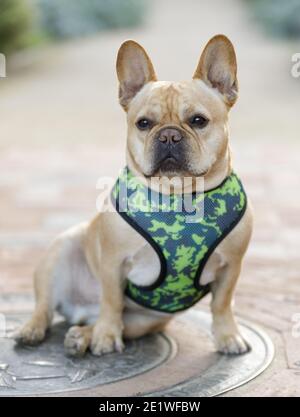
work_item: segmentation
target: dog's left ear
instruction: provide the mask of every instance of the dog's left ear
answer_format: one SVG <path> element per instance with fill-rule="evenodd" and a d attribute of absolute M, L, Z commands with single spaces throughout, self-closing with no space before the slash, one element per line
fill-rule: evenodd
<path fill-rule="evenodd" d="M 236 101 L 238 94 L 237 67 L 235 51 L 231 42 L 225 35 L 216 35 L 208 42 L 201 56 L 196 70 L 194 74 L 193 78 L 202 80 L 211 87 L 218 89 L 223 96 L 228 106 L 231 107 Z"/>
<path fill-rule="evenodd" d="M 151 61 L 143 47 L 133 40 L 128 40 L 123 43 L 120 48 L 118 53 L 116 66 L 118 78 L 120 83 L 119 90 L 119 100 L 124 109 L 127 110 L 130 101 L 146 83 L 157 80 L 153 66 Z"/>

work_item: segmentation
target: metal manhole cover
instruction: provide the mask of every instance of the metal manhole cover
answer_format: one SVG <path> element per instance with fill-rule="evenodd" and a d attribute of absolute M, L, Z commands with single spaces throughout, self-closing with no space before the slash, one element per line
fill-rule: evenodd
<path fill-rule="evenodd" d="M 45 342 L 36 347 L 24 347 L 16 346 L 14 341 L 9 337 L 0 339 L 0 395 L 22 395 L 43 394 L 76 390 L 107 384 L 129 378 L 140 374 L 160 365 L 171 355 L 173 343 L 171 339 L 161 334 L 149 335 L 143 338 L 128 342 L 124 354 L 112 353 L 98 358 L 89 353 L 82 358 L 73 358 L 65 356 L 63 343 L 65 334 L 69 327 L 63 321 L 55 324 Z M 8 315 L 7 318 L 8 335 L 25 320 L 18 315 Z"/>
<path fill-rule="evenodd" d="M 33 395 L 106 396 L 216 396 L 233 389 L 255 378 L 269 366 L 274 354 L 274 348 L 270 338 L 261 330 L 250 323 L 240 320 L 240 329 L 253 348 L 250 352 L 241 356 L 226 356 L 216 353 L 210 335 L 211 314 L 197 310 L 190 310 L 175 319 L 168 325 L 164 334 L 152 335 L 127 343 L 124 354 L 115 353 L 106 355 L 99 358 L 89 354 L 82 358 L 70 358 L 65 356 L 63 342 L 68 326 L 62 322 L 56 324 L 45 342 L 38 347 L 28 348 L 15 347 L 14 341 L 9 338 L 0 338 L 0 396 Z M 6 314 L 9 332 L 26 319 L 27 314 Z"/>
<path fill-rule="evenodd" d="M 259 376 L 271 363 L 274 357 L 274 348 L 273 343 L 266 333 L 256 326 L 246 321 L 239 320 L 239 325 L 242 333 L 252 348 L 250 352 L 242 355 L 226 355 L 216 354 L 216 361 L 198 375 L 162 390 L 147 393 L 147 396 L 154 396 L 191 397 L 195 396 L 204 397 L 208 397 L 217 396 L 240 386 Z M 184 320 L 187 326 L 188 322 L 197 323 L 209 334 L 211 327 L 211 315 L 200 311 L 191 310 L 185 314 Z"/>

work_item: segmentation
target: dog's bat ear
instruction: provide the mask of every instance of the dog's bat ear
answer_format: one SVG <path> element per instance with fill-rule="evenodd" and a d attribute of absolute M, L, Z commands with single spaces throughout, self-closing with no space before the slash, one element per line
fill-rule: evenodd
<path fill-rule="evenodd" d="M 120 85 L 119 88 L 119 100 L 124 109 L 127 110 L 129 103 L 132 99 L 141 89 L 146 83 L 157 80 L 152 63 L 150 59 L 142 46 L 132 40 L 126 40 L 121 46 L 118 52 L 116 67 Z"/>
<path fill-rule="evenodd" d="M 195 79 L 201 79 L 210 87 L 218 89 L 225 99 L 225 101 L 230 108 L 236 101 L 238 94 L 237 67 L 236 57 L 233 45 L 227 37 L 223 35 L 216 35 L 208 42 L 201 56 L 197 67 L 193 77 Z"/>

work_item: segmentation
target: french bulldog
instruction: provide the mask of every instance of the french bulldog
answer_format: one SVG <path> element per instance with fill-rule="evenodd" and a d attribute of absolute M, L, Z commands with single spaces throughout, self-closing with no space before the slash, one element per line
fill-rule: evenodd
<path fill-rule="evenodd" d="M 160 263 L 157 254 L 147 240 L 116 212 L 104 211 L 88 222 L 80 224 L 64 232 L 54 241 L 37 267 L 34 278 L 36 306 L 31 319 L 15 334 L 15 339 L 22 344 L 36 345 L 44 340 L 56 310 L 60 312 L 72 325 L 66 334 L 64 343 L 67 354 L 79 356 L 89 350 L 95 355 L 116 351 L 121 352 L 125 346 L 123 340 L 137 338 L 152 332 L 161 331 L 176 314 L 158 311 L 138 304 L 124 294 L 124 286 L 128 279 L 141 286 L 150 285 L 156 280 L 160 270 Z M 205 46 L 192 79 L 184 82 L 158 81 L 151 61 L 142 46 L 131 40 L 124 42 L 119 49 L 116 66 L 119 83 L 119 101 L 126 113 L 128 126 L 127 139 L 127 166 L 133 175 L 140 178 L 148 185 L 151 177 L 168 179 L 173 177 L 182 178 L 187 176 L 193 179 L 202 178 L 204 182 L 204 192 L 217 187 L 232 173 L 232 159 L 229 145 L 228 114 L 238 97 L 237 65 L 234 47 L 225 35 L 216 35 Z M 209 257 L 201 274 L 201 285 L 209 285 L 211 293 L 212 330 L 217 350 L 225 354 L 241 354 L 248 351 L 249 345 L 241 334 L 233 314 L 232 304 L 235 287 L 240 274 L 242 262 L 251 236 L 252 226 L 252 211 L 249 202 L 238 223 L 216 247 Z M 184 194 L 194 192 L 196 185 L 192 180 L 183 190 Z M 174 185 L 172 192 L 179 192 Z M 162 180 L 162 193 L 165 188 Z"/>

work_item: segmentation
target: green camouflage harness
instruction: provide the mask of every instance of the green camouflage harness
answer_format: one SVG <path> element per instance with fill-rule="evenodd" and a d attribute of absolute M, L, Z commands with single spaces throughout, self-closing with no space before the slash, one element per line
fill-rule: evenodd
<path fill-rule="evenodd" d="M 229 176 L 217 187 L 209 191 L 189 194 L 175 194 L 167 195 L 156 192 L 146 186 L 125 167 L 112 190 L 112 201 L 119 214 L 139 233 L 149 242 L 159 256 L 161 267 L 160 275 L 152 285 L 144 286 L 139 286 L 128 280 L 125 293 L 128 297 L 144 307 L 168 313 L 173 313 L 187 309 L 197 302 L 210 291 L 209 284 L 202 286 L 200 282 L 201 274 L 208 259 L 217 246 L 239 222 L 245 211 L 247 203 L 246 195 L 241 182 L 237 175 L 233 173 Z M 186 208 L 187 195 L 190 202 Z"/>

